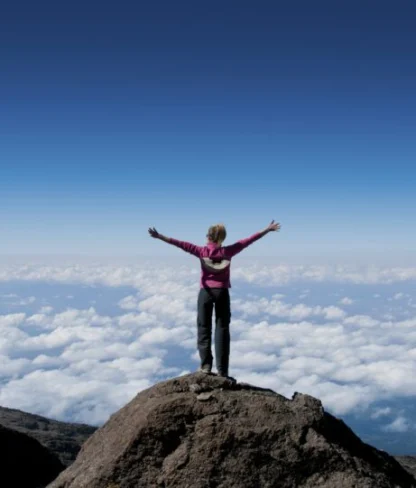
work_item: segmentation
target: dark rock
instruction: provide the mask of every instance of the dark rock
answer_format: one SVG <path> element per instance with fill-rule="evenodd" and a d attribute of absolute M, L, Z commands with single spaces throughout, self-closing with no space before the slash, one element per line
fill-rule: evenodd
<path fill-rule="evenodd" d="M 0 460 L 1 486 L 7 487 L 26 488 L 43 488 L 50 482 L 55 479 L 58 475 L 65 467 L 55 455 L 33 438 L 15 430 L 9 429 L 0 425 Z"/>
<path fill-rule="evenodd" d="M 325 412 L 320 401 L 310 396 L 296 393 L 291 400 L 269 390 L 243 385 L 211 375 L 192 374 L 160 383 L 140 393 L 124 407 L 110 417 L 106 424 L 91 436 L 83 446 L 75 462 L 47 488 L 149 488 L 153 487 L 208 488 L 311 488 L 407 488 L 416 487 L 416 481 L 393 457 L 364 443 L 340 420 Z M 204 392 L 209 392 L 209 398 L 202 402 L 196 398 Z"/>
<path fill-rule="evenodd" d="M 416 457 L 414 456 L 395 456 L 395 459 L 410 473 L 414 476 L 416 477 Z"/>
<path fill-rule="evenodd" d="M 0 407 L 0 424 L 28 435 L 36 439 L 43 445 L 58 456 L 61 461 L 65 466 L 69 466 L 75 459 L 84 441 L 93 434 L 97 428 L 89 425 L 63 422 L 53 420 L 37 415 L 24 412 L 19 410 Z"/>

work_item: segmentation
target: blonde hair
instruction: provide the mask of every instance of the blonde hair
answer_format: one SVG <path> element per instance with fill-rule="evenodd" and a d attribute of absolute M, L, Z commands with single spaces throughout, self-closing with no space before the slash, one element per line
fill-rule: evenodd
<path fill-rule="evenodd" d="M 227 236 L 225 225 L 221 223 L 209 227 L 208 233 L 207 236 L 208 237 L 214 242 L 220 244 L 226 239 L 226 234 Z"/>

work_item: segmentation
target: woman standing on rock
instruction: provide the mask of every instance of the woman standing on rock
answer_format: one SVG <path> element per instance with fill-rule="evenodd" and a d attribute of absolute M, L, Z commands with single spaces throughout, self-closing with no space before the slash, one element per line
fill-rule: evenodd
<path fill-rule="evenodd" d="M 280 224 L 273 221 L 265 229 L 247 238 L 228 246 L 221 246 L 226 237 L 226 230 L 223 224 L 218 224 L 210 227 L 207 234 L 207 244 L 203 246 L 198 246 L 191 243 L 170 238 L 158 233 L 155 228 L 148 228 L 150 236 L 176 246 L 200 259 L 201 265 L 201 271 L 200 290 L 198 298 L 198 313 L 197 317 L 198 335 L 197 343 L 201 361 L 200 372 L 211 373 L 213 361 L 211 346 L 212 328 L 212 313 L 215 304 L 215 352 L 218 375 L 227 378 L 229 373 L 230 333 L 229 328 L 231 317 L 229 288 L 231 288 L 230 277 L 230 266 L 232 257 L 269 232 L 280 230 Z"/>

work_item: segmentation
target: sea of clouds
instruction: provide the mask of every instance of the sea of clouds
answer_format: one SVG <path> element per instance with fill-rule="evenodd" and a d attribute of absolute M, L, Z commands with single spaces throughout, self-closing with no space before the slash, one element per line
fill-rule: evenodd
<path fill-rule="evenodd" d="M 196 301 L 199 288 L 199 266 L 196 259 L 186 261 L 148 259 L 134 264 L 80 263 L 76 264 L 0 263 L 0 405 L 59 419 L 99 425 L 140 391 L 159 381 L 196 370 L 199 364 L 196 349 Z M 312 266 L 236 260 L 232 266 L 232 306 L 230 374 L 239 380 L 272 389 L 289 398 L 297 391 L 310 394 L 321 399 L 325 408 L 335 415 L 357 421 L 361 433 L 375 444 L 390 447 L 393 436 L 407 435 L 406 440 L 392 450 L 411 453 L 410 440 L 416 428 L 416 413 L 412 404 L 416 393 L 416 267 L 394 267 Z"/>

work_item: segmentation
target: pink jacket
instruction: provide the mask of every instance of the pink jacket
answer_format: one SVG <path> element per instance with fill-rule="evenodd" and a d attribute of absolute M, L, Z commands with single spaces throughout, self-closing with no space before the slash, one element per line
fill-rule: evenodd
<path fill-rule="evenodd" d="M 261 231 L 249 237 L 241 240 L 229 246 L 221 246 L 215 243 L 209 243 L 205 246 L 198 246 L 188 242 L 177 240 L 173 238 L 169 238 L 169 243 L 176 246 L 189 253 L 199 258 L 201 263 L 201 273 L 200 288 L 231 288 L 230 275 L 231 258 L 263 236 Z"/>

